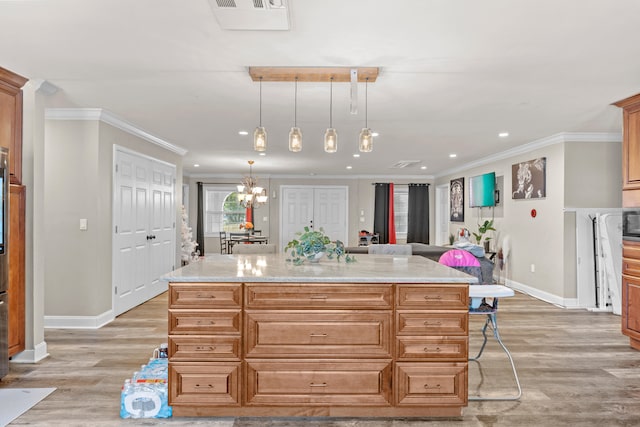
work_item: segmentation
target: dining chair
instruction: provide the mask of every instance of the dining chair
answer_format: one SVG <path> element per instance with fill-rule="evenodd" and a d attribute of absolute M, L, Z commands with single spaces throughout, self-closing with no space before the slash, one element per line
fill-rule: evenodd
<path fill-rule="evenodd" d="M 255 244 L 253 245 L 237 245 L 234 250 L 234 254 L 276 254 L 276 244 Z"/>
<path fill-rule="evenodd" d="M 485 315 L 486 319 L 482 331 L 484 340 L 476 356 L 467 359 L 471 361 L 479 361 L 487 343 L 487 327 L 491 327 L 493 331 L 493 336 L 506 354 L 510 364 L 517 388 L 517 393 L 512 395 L 484 397 L 480 396 L 468 396 L 469 401 L 506 401 L 519 400 L 522 394 L 522 390 L 516 368 L 511 354 L 503 342 L 499 332 L 497 315 L 499 298 L 514 297 L 514 290 L 503 285 L 489 284 L 492 280 L 483 280 L 481 265 L 474 255 L 464 249 L 455 249 L 444 252 L 438 262 L 449 267 L 477 277 L 479 285 L 469 285 L 469 315 Z M 493 300 L 489 304 L 487 300 Z"/>
<path fill-rule="evenodd" d="M 221 231 L 219 232 L 220 246 L 220 254 L 224 254 L 228 253 L 228 249 L 227 236 L 226 231 Z"/>
<path fill-rule="evenodd" d="M 228 253 L 233 253 L 234 247 L 237 242 L 238 244 L 240 240 L 244 238 L 248 238 L 249 237 L 249 233 L 250 232 L 247 231 L 243 232 L 230 232 L 229 235 L 229 239 L 227 240 L 228 244 Z"/>

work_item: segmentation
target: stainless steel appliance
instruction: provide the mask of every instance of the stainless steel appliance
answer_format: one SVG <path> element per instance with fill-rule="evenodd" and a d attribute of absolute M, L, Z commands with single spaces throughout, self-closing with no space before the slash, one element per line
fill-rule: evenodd
<path fill-rule="evenodd" d="M 8 158 L 8 151 L 4 148 L 0 148 L 0 191 L 1 195 L 0 218 L 0 378 L 4 377 L 8 372 L 9 365 L 8 348 L 8 247 L 7 243 L 8 231 L 8 187 L 9 183 Z"/>
<path fill-rule="evenodd" d="M 622 226 L 623 230 L 622 234 L 623 236 L 623 240 L 640 241 L 640 208 L 623 208 Z"/>

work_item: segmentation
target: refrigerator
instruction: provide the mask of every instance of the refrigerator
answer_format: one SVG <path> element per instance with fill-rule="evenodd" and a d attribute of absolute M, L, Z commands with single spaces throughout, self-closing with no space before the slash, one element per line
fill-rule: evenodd
<path fill-rule="evenodd" d="M 8 275 L 8 247 L 7 243 L 8 231 L 8 187 L 9 183 L 8 158 L 8 151 L 4 148 L 0 147 L 0 193 L 1 197 L 0 216 L 0 379 L 4 377 L 8 372 L 9 368 L 8 343 Z"/>

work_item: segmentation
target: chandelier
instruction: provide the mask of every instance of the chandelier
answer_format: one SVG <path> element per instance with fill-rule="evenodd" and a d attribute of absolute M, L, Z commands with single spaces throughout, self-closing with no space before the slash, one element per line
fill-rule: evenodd
<path fill-rule="evenodd" d="M 255 162 L 249 159 L 248 163 L 250 168 L 249 175 L 244 177 L 241 184 L 237 186 L 238 200 L 241 205 L 246 208 L 256 208 L 266 203 L 268 198 L 265 189 L 257 185 L 258 184 L 257 179 L 252 176 L 252 166 Z"/>

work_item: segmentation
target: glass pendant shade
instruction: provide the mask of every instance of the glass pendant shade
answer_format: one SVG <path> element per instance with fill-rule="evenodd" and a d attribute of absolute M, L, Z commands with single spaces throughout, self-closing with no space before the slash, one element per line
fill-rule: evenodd
<path fill-rule="evenodd" d="M 262 152 L 262 151 L 266 151 L 267 139 L 267 134 L 265 128 L 260 126 L 255 129 L 254 134 L 254 150 Z"/>
<path fill-rule="evenodd" d="M 335 153 L 337 150 L 337 137 L 338 139 L 337 131 L 333 128 L 328 128 L 325 133 L 324 138 L 324 148 L 325 152 L 330 153 Z"/>
<path fill-rule="evenodd" d="M 372 152 L 373 137 L 371 129 L 367 128 L 363 128 L 359 135 L 359 152 Z"/>
<path fill-rule="evenodd" d="M 289 133 L 289 150 L 292 152 L 300 152 L 302 149 L 302 133 L 300 128 L 293 126 Z"/>

